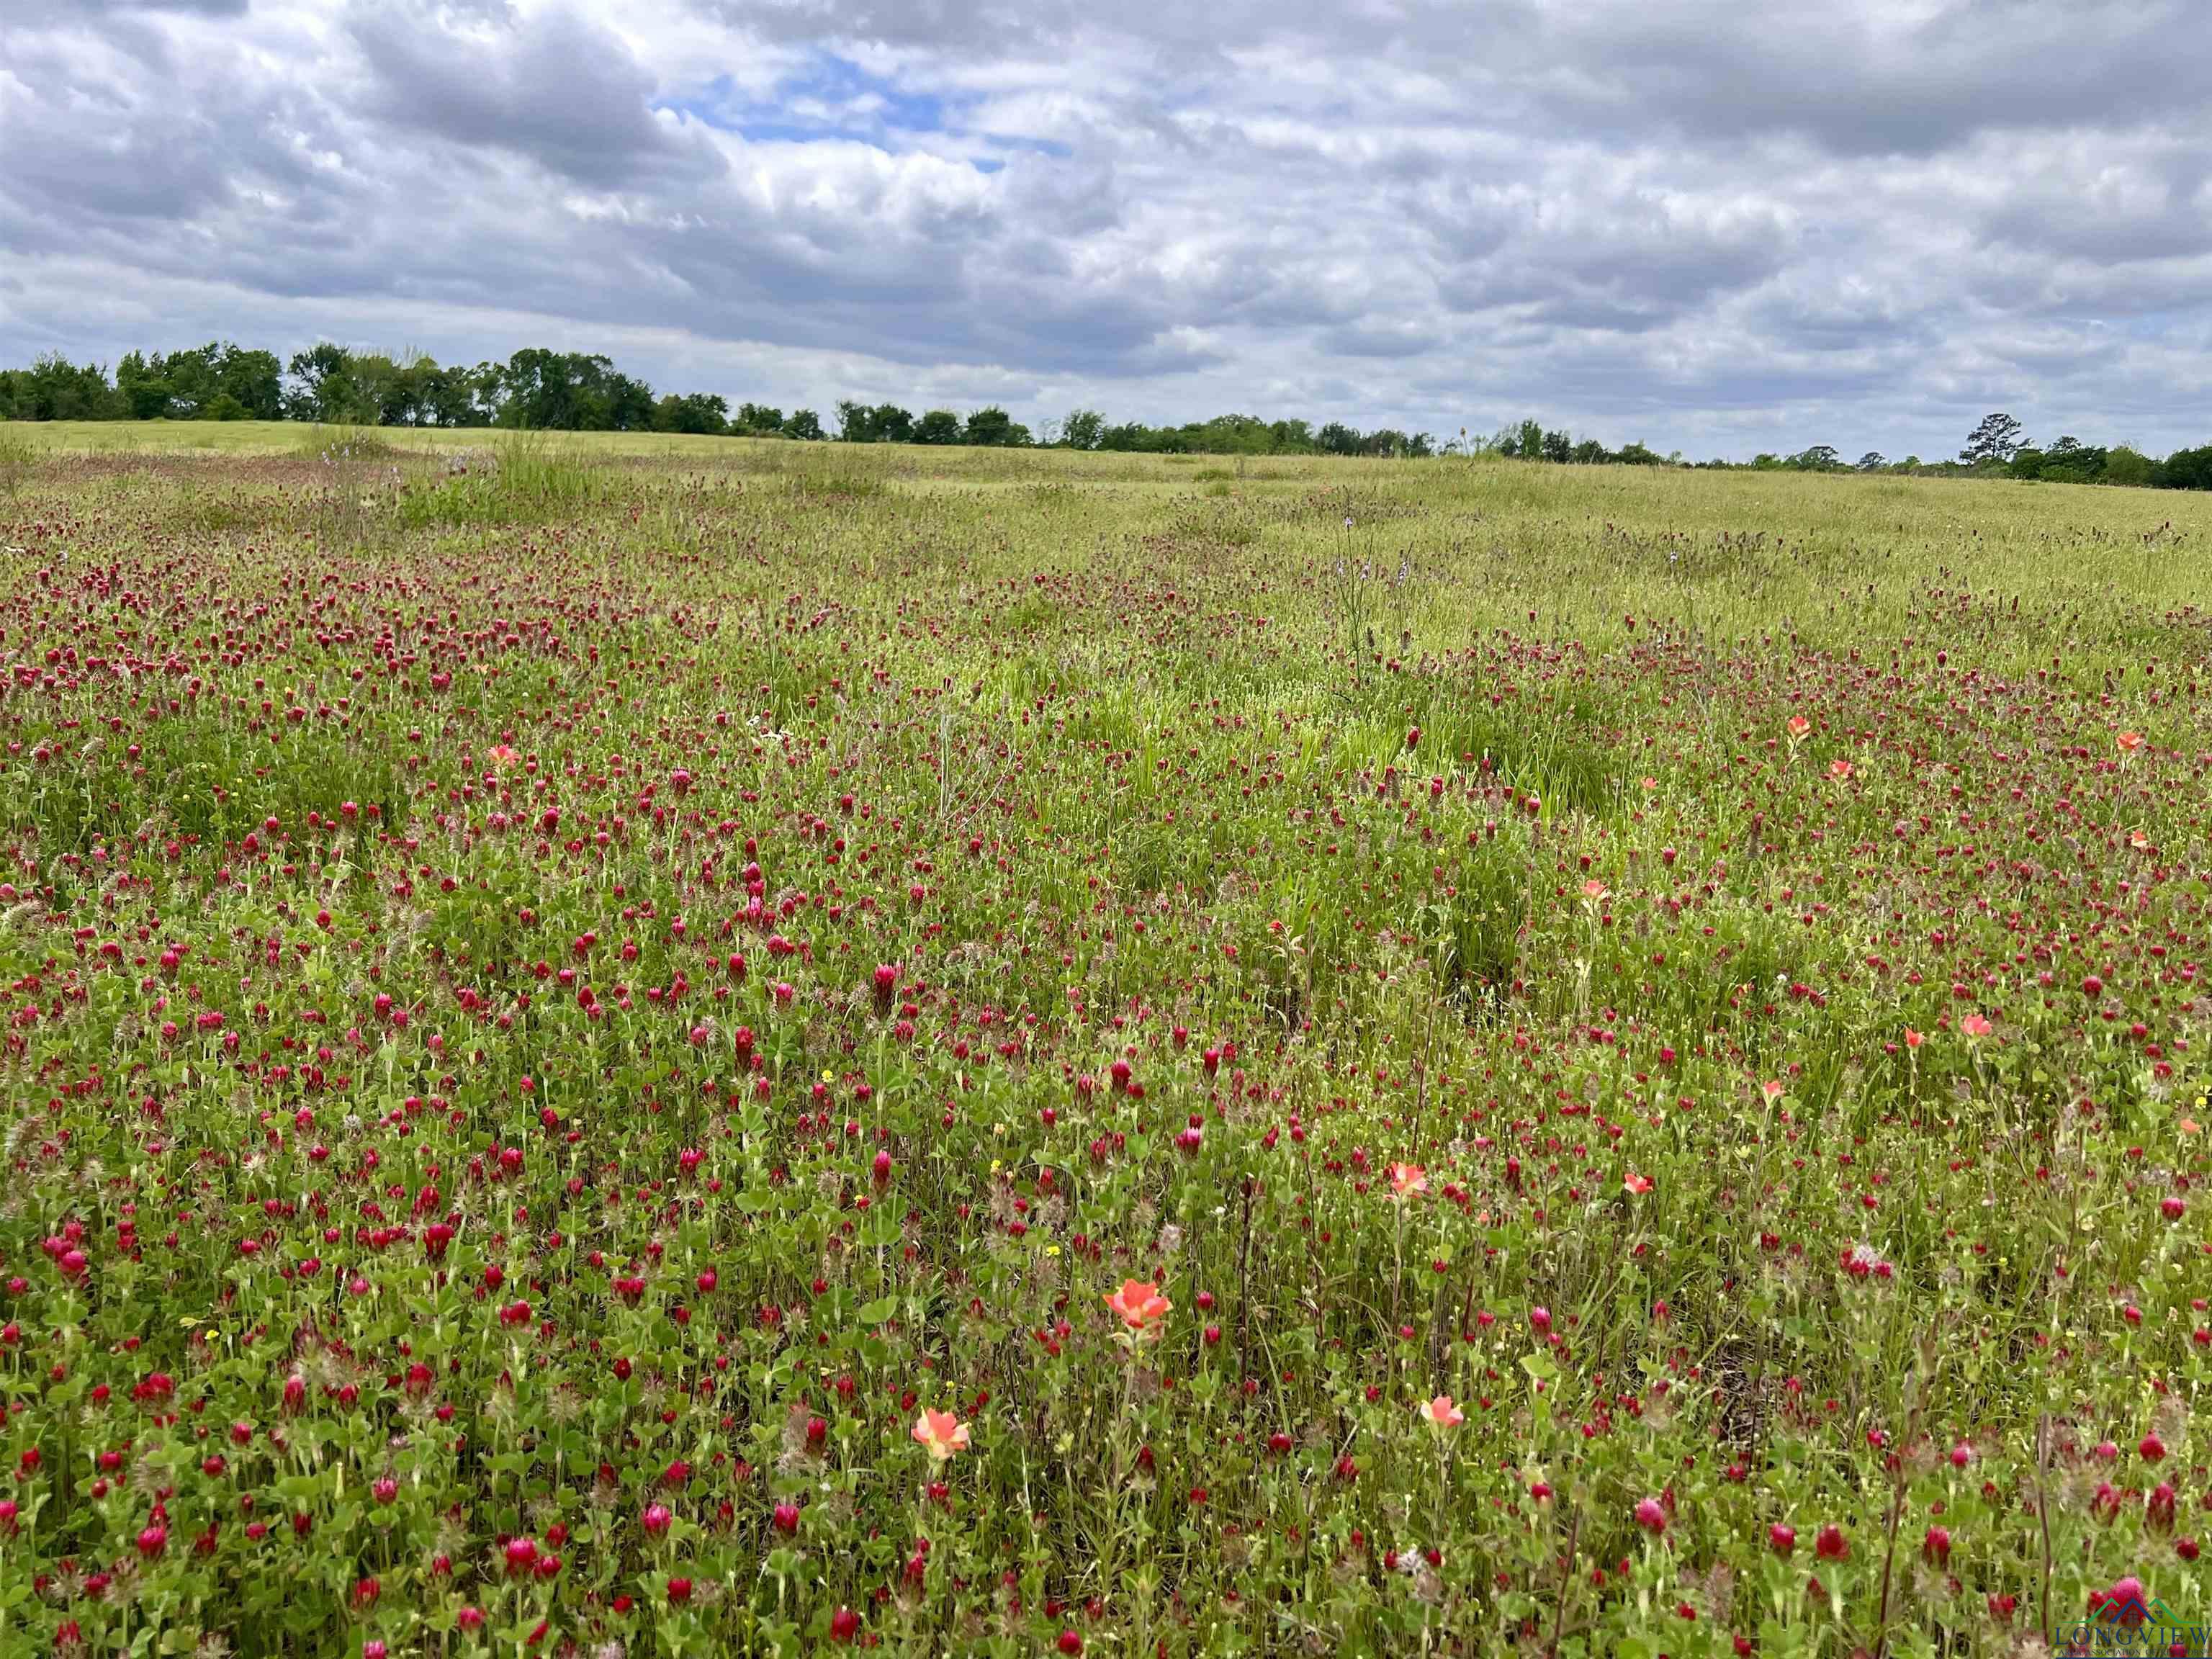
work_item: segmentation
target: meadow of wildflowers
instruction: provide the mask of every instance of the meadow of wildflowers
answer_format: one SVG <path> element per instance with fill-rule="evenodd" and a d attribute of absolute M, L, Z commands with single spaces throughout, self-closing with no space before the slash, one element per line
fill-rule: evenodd
<path fill-rule="evenodd" d="M 4 1178 L 0 1183 L 0 1652 L 404 1656 L 787 1653 L 2031 1655 L 2123 1595 L 2203 1618 L 2212 1449 L 2197 1419 L 2211 1376 L 2212 504 L 2117 489 L 1432 463 L 1287 463 L 640 443 L 444 454 L 373 438 L 75 453 L 57 428 L 0 500 Z"/>

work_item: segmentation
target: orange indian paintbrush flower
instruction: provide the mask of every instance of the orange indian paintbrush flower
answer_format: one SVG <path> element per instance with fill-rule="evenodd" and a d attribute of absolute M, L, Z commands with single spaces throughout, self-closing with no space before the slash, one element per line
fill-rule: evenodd
<path fill-rule="evenodd" d="M 1107 1306 L 1118 1316 L 1129 1334 L 1140 1337 L 1149 1334 L 1172 1309 L 1173 1304 L 1151 1281 L 1132 1279 L 1125 1281 L 1119 1290 L 1103 1297 Z"/>
<path fill-rule="evenodd" d="M 927 1451 L 933 1463 L 940 1463 L 969 1447 L 969 1426 L 958 1421 L 953 1413 L 924 1408 L 913 1425 L 912 1437 Z"/>

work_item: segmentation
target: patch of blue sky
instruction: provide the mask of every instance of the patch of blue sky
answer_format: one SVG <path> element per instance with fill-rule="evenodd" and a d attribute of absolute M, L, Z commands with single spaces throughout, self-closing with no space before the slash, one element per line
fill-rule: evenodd
<path fill-rule="evenodd" d="M 962 125 L 963 101 L 934 92 L 915 91 L 833 53 L 818 52 L 786 76 L 765 96 L 738 88 L 729 76 L 719 76 L 690 95 L 660 100 L 658 107 L 757 143 L 859 142 L 890 150 L 933 139 L 952 141 L 957 148 L 975 147 L 986 153 L 969 158 L 977 172 L 1001 172 L 1009 155 L 1034 155 L 1064 160 L 1073 153 L 1065 143 L 1014 133 L 969 131 Z"/>
<path fill-rule="evenodd" d="M 739 91 L 727 75 L 716 77 L 691 96 L 660 100 L 658 106 L 758 142 L 812 142 L 842 139 L 882 145 L 956 131 L 956 123 L 945 99 L 934 93 L 910 90 L 834 54 L 819 52 L 781 81 L 766 98 Z"/>
<path fill-rule="evenodd" d="M 1072 147 L 1061 142 L 1015 134 L 986 132 L 977 135 L 984 144 L 994 149 L 1039 155 L 1056 159 L 1067 159 L 1074 154 Z"/>

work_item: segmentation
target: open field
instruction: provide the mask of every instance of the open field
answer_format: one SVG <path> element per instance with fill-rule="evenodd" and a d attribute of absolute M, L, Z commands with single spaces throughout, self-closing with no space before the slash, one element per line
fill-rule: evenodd
<path fill-rule="evenodd" d="M 1233 460 L 665 439 L 65 425 L 0 430 L 5 1181 L 0 1203 L 0 1651 L 706 1655 L 872 1644 L 884 1652 L 2029 1655 L 2130 1580 L 2180 1618 L 2212 1619 L 2197 1541 L 2210 1534 L 2212 1109 L 2212 497 L 2118 489 L 1455 462 Z"/>

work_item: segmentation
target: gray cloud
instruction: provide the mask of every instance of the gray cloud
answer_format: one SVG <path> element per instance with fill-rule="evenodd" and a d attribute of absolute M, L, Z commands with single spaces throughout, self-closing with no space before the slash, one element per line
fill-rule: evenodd
<path fill-rule="evenodd" d="M 683 140 L 651 112 L 655 82 L 617 33 L 566 8 L 526 15 L 493 12 L 458 15 L 440 6 L 382 0 L 354 0 L 345 21 L 372 79 L 361 112 L 415 138 L 441 141 L 462 151 L 489 149 L 529 156 L 560 176 L 606 185 L 650 176 L 656 168 L 663 188 L 714 169 L 708 152 Z"/>
<path fill-rule="evenodd" d="M 2187 0 L 1865 0 L 1850 7 L 1778 0 L 1751 29 L 1721 0 L 1240 1 L 1116 13 L 1054 0 L 20 0 L 0 13 L 0 361 L 53 348 L 101 356 L 227 333 L 290 349 L 319 335 L 472 359 L 539 343 L 607 349 L 662 384 L 823 406 L 839 396 L 1008 402 L 1035 418 L 1080 401 L 1152 419 L 1243 408 L 1457 430 L 1520 416 L 1699 453 L 1806 445 L 1947 453 L 1980 410 L 2001 404 L 2050 429 L 2193 443 L 2212 360 L 2212 46 Z"/>

